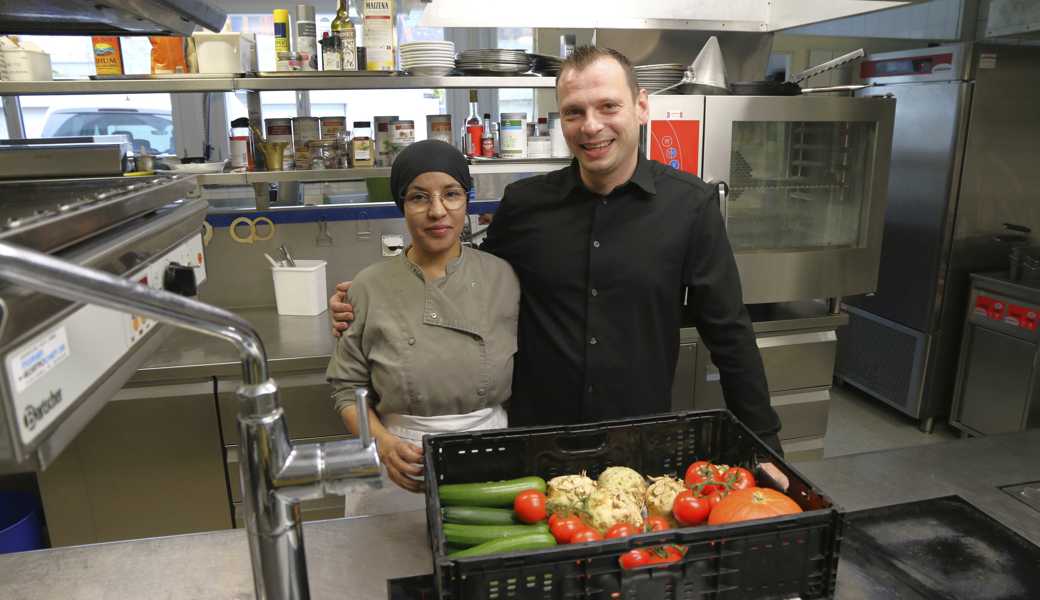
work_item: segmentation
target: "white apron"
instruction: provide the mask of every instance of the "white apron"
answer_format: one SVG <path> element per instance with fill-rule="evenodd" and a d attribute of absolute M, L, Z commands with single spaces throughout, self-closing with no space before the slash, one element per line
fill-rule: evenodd
<path fill-rule="evenodd" d="M 507 413 L 500 405 L 459 415 L 446 415 L 431 417 L 392 414 L 382 416 L 382 422 L 389 432 L 422 448 L 423 434 L 456 433 L 504 428 L 508 426 Z M 345 497 L 345 517 L 352 517 L 425 509 L 425 494 L 413 493 L 401 488 L 387 477 L 384 466 L 381 476 L 382 488 L 378 489 L 358 487 Z"/>

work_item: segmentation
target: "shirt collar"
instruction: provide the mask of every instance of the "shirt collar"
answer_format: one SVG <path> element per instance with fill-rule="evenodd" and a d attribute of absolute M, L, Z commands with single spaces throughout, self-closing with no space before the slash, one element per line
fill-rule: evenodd
<path fill-rule="evenodd" d="M 446 265 L 444 281 L 455 272 L 463 265 L 464 259 L 467 252 L 467 247 L 463 246 L 458 257 L 454 259 Z M 418 277 L 425 282 L 425 275 L 420 267 L 407 257 L 407 252 L 411 245 L 410 243 L 401 253 L 400 256 L 405 265 Z"/>
<path fill-rule="evenodd" d="M 656 194 L 656 190 L 651 162 L 641 154 L 639 154 L 635 171 L 630 179 L 618 188 L 623 188 L 630 184 L 634 184 L 651 196 Z M 562 196 L 566 197 L 578 188 L 586 189 L 580 177 L 580 167 L 577 158 L 573 158 L 566 172 L 561 187 Z"/>

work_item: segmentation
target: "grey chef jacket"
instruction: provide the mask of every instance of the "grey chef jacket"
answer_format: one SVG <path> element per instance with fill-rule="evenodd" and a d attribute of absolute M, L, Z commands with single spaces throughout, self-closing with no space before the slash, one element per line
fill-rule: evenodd
<path fill-rule="evenodd" d="M 336 413 L 354 404 L 354 390 L 369 385 L 374 406 L 380 413 L 431 416 L 463 414 L 500 405 L 510 398 L 520 298 L 519 282 L 508 262 L 487 253 L 463 246 L 461 255 L 447 266 L 444 278 L 426 282 L 422 270 L 404 255 L 369 266 L 354 279 L 348 293 L 348 302 L 353 305 L 355 318 L 337 345 L 325 375 L 332 387 Z"/>

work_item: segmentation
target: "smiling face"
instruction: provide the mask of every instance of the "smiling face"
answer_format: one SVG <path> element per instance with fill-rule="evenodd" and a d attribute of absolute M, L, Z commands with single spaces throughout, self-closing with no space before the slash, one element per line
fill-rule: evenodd
<path fill-rule="evenodd" d="M 631 177 L 636 167 L 640 126 L 648 121 L 648 102 L 646 92 L 641 90 L 634 96 L 626 78 L 625 71 L 618 62 L 608 57 L 596 60 L 582 69 L 565 69 L 558 82 L 558 96 L 564 136 L 570 149 L 579 162 L 583 182 L 594 191 L 605 194 Z"/>
<path fill-rule="evenodd" d="M 441 172 L 428 172 L 420 175 L 411 182 L 405 192 L 403 206 L 406 222 L 414 247 L 426 257 L 434 257 L 450 251 L 457 253 L 466 212 L 466 190 L 453 177 Z"/>

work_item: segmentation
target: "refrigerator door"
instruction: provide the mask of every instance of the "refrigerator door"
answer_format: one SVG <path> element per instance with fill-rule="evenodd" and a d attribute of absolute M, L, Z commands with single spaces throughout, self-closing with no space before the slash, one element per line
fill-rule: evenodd
<path fill-rule="evenodd" d="M 961 148 L 958 143 L 972 89 L 971 84 L 963 82 L 934 82 L 886 85 L 862 90 L 862 96 L 883 96 L 891 94 L 896 98 L 896 106 L 886 212 L 877 289 L 876 293 L 847 298 L 847 303 L 918 331 L 926 332 L 934 327 L 941 291 L 938 286 L 947 264 L 957 200 Z"/>

